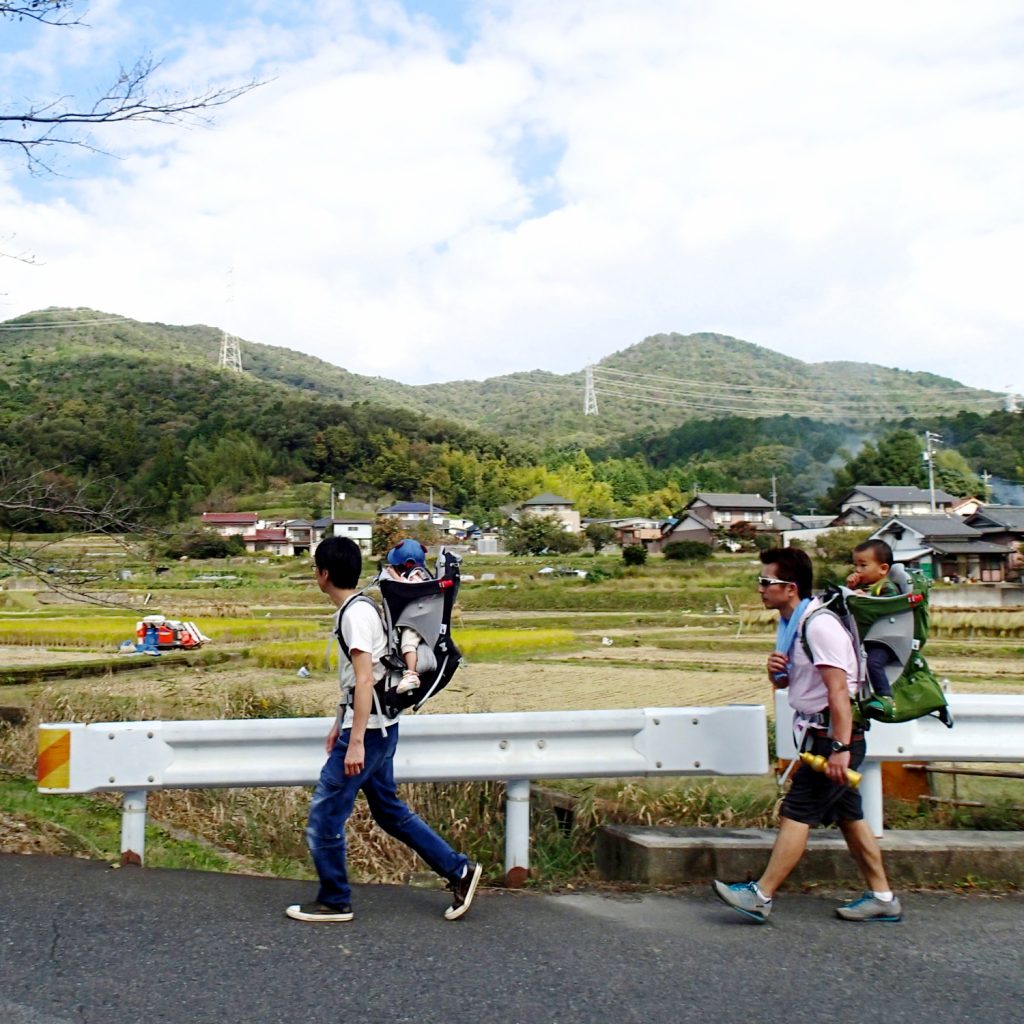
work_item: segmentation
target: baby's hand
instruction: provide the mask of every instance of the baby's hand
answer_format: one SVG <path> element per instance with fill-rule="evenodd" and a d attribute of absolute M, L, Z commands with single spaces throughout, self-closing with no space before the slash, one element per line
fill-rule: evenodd
<path fill-rule="evenodd" d="M 855 571 L 849 574 L 846 581 L 847 588 L 856 588 L 859 584 L 861 582 L 859 573 Z"/>

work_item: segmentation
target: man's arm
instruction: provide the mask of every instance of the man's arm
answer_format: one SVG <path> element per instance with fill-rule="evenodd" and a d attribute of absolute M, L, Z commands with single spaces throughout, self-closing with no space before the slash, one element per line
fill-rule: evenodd
<path fill-rule="evenodd" d="M 833 738 L 846 745 L 851 742 L 853 722 L 850 697 L 845 671 L 841 668 L 830 666 L 817 666 L 828 692 L 829 719 Z M 847 784 L 846 770 L 849 768 L 850 752 L 830 754 L 827 763 L 827 773 L 832 780 L 839 784 Z"/>
<path fill-rule="evenodd" d="M 353 722 L 344 764 L 346 775 L 357 775 L 363 770 L 365 759 L 364 738 L 368 720 L 372 707 L 372 698 L 374 683 L 372 668 L 372 655 L 366 651 L 350 649 L 350 657 L 355 677 L 355 685 L 353 695 Z"/>

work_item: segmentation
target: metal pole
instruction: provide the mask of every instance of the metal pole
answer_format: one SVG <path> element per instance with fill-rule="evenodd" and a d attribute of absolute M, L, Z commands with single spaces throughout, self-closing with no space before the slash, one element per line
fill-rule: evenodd
<path fill-rule="evenodd" d="M 505 876 L 506 887 L 517 888 L 524 884 L 529 873 L 530 809 L 530 780 L 511 780 L 507 783 L 506 794 Z"/>
<path fill-rule="evenodd" d="M 884 831 L 883 820 L 883 812 L 884 808 L 881 761 L 865 761 L 861 767 L 862 777 L 859 788 L 862 798 L 862 803 L 865 819 L 876 837 L 882 837 Z"/>
<path fill-rule="evenodd" d="M 147 794 L 145 790 L 133 790 L 124 792 L 121 835 L 121 866 L 132 864 L 142 866 L 144 860 L 144 855 Z"/>

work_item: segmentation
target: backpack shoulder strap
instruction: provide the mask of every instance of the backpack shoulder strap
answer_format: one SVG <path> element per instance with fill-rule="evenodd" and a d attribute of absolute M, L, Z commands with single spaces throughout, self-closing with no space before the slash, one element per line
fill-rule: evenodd
<path fill-rule="evenodd" d="M 801 625 L 800 632 L 800 636 L 801 644 L 805 653 L 809 660 L 813 663 L 814 659 L 808 636 L 808 629 L 811 621 L 823 613 L 827 614 L 838 620 L 845 630 L 846 628 L 842 618 L 827 604 L 823 604 L 812 610 L 804 619 Z"/>
<path fill-rule="evenodd" d="M 345 613 L 353 604 L 360 602 L 365 602 L 371 605 L 379 616 L 381 612 L 376 602 L 364 593 L 360 592 L 347 600 L 338 611 L 337 624 L 335 632 L 339 645 L 346 659 L 351 663 L 350 649 L 343 636 L 342 621 Z"/>

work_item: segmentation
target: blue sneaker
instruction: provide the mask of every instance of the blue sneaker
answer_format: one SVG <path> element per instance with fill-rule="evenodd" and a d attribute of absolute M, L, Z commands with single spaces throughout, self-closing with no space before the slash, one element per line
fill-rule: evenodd
<path fill-rule="evenodd" d="M 725 903 L 743 915 L 759 923 L 765 923 L 771 912 L 773 900 L 769 899 L 765 900 L 758 893 L 755 882 L 727 884 L 715 879 L 712 883 L 712 891 Z"/>
<path fill-rule="evenodd" d="M 836 913 L 843 920 L 858 922 L 898 922 L 902 919 L 901 905 L 895 896 L 889 903 L 878 899 L 870 892 L 866 892 L 862 897 L 837 908 Z"/>

